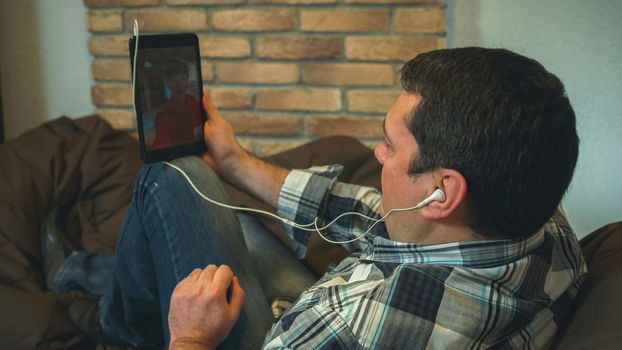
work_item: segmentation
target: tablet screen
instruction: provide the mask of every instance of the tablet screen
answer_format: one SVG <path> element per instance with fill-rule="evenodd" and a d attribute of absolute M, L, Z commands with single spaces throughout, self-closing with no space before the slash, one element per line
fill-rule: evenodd
<path fill-rule="evenodd" d="M 137 73 L 141 75 L 136 79 L 144 83 L 139 90 L 142 95 L 140 99 L 145 142 L 149 150 L 196 142 L 201 139 L 200 129 L 202 124 L 199 90 L 197 76 L 197 69 L 194 62 L 194 47 L 179 47 L 173 48 L 143 49 L 139 51 Z"/>
<path fill-rule="evenodd" d="M 147 35 L 139 37 L 138 50 L 135 68 L 135 103 L 143 160 L 147 162 L 172 159 L 182 156 L 198 153 L 205 148 L 202 136 L 202 127 L 205 117 L 201 107 L 202 85 L 200 61 L 198 50 L 198 41 L 195 34 L 167 34 L 165 35 Z M 133 51 L 133 38 L 130 43 L 131 55 Z"/>

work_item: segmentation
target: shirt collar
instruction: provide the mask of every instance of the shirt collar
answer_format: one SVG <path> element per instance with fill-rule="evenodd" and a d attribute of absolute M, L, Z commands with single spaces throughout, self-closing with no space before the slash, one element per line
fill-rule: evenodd
<path fill-rule="evenodd" d="M 360 259 L 370 261 L 405 264 L 406 263 L 431 264 L 478 268 L 492 267 L 506 264 L 515 261 L 528 254 L 542 243 L 545 237 L 545 230 L 543 228 L 534 234 L 526 238 L 502 240 L 484 240 L 466 241 L 438 244 L 421 244 L 398 242 L 379 236 L 373 235 L 369 237 L 370 244 L 365 252 L 361 255 Z"/>

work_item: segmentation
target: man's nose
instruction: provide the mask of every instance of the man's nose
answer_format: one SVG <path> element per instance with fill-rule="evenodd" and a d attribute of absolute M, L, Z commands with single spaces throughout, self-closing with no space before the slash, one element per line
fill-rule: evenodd
<path fill-rule="evenodd" d="M 384 161 L 384 155 L 385 153 L 383 149 L 383 144 L 381 143 L 379 143 L 374 150 L 374 154 L 376 158 L 381 165 L 383 165 Z"/>

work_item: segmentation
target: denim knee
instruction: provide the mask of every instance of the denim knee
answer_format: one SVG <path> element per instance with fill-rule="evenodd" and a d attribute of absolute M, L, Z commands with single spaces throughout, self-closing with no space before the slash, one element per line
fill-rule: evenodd
<path fill-rule="evenodd" d="M 208 181 L 215 180 L 219 180 L 218 176 L 209 164 L 208 164 L 200 158 L 195 156 L 190 156 L 186 157 L 180 158 L 171 161 L 171 163 L 181 168 L 191 179 L 198 178 L 207 179 Z"/>
<path fill-rule="evenodd" d="M 145 164 L 141 169 L 137 178 L 137 185 L 145 185 L 148 187 L 155 182 L 174 181 L 172 182 L 178 181 L 182 182 L 186 180 L 175 170 L 169 167 L 165 163 L 167 162 L 156 162 L 158 163 Z M 170 163 L 179 167 L 185 172 L 190 179 L 205 179 L 209 181 L 218 180 L 218 176 L 211 167 L 199 157 L 191 156 L 171 160 Z"/>

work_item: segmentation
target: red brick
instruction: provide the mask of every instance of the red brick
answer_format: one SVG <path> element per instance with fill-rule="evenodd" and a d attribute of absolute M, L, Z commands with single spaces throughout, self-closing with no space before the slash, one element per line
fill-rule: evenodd
<path fill-rule="evenodd" d="M 392 85 L 394 82 L 394 71 L 392 66 L 388 64 L 341 63 L 317 64 L 306 64 L 303 69 L 304 82 L 312 84 L 343 85 Z"/>
<path fill-rule="evenodd" d="M 395 28 L 396 32 L 405 33 L 412 33 L 416 32 L 427 33 L 434 33 L 445 32 L 445 16 L 443 8 L 433 7 L 429 8 L 423 8 L 401 9 L 396 10 L 395 15 Z"/>
<path fill-rule="evenodd" d="M 292 117 L 288 114 L 264 113 L 242 112 L 229 112 L 224 116 L 231 124 L 237 134 L 262 135 L 297 135 L 301 132 L 303 123 L 302 119 L 297 117 Z"/>
<path fill-rule="evenodd" d="M 130 59 L 95 59 L 92 63 L 91 67 L 92 75 L 95 80 L 116 80 L 131 81 L 131 74 Z"/>
<path fill-rule="evenodd" d="M 385 32 L 389 30 L 390 17 L 389 10 L 383 9 L 326 9 L 314 10 L 301 10 L 300 15 L 300 28 L 304 31 L 329 32 Z"/>
<path fill-rule="evenodd" d="M 126 27 L 131 29 L 134 18 L 138 20 L 141 31 L 198 31 L 208 29 L 207 16 L 207 12 L 201 9 L 169 8 L 151 8 L 149 9 L 132 10 L 126 12 L 125 17 Z"/>
<path fill-rule="evenodd" d="M 223 5 L 238 4 L 245 3 L 245 0 L 166 0 L 166 3 L 174 6 L 179 5 Z"/>
<path fill-rule="evenodd" d="M 110 124 L 113 128 L 123 130 L 132 130 L 136 128 L 134 114 L 132 109 L 99 109 L 95 112 L 98 114 Z"/>
<path fill-rule="evenodd" d="M 382 124 L 384 116 L 371 117 L 365 116 L 351 116 L 311 116 L 307 117 L 307 129 L 309 134 L 313 136 L 325 136 L 342 135 L 367 138 L 372 137 L 382 137 L 383 133 Z"/>
<path fill-rule="evenodd" d="M 137 7 L 149 5 L 153 5 L 158 4 L 161 0 L 84 0 L 85 5 L 88 7 L 98 8 L 103 7 Z"/>
<path fill-rule="evenodd" d="M 382 142 L 382 138 L 371 138 L 373 139 L 365 140 L 358 140 L 362 143 L 367 147 L 372 150 L 373 150 L 377 147 L 380 142 Z"/>
<path fill-rule="evenodd" d="M 254 83 L 259 84 L 263 83 L 267 84 L 274 83 L 295 83 L 299 81 L 299 70 L 297 64 L 287 63 L 267 63 L 245 62 L 225 62 L 216 64 L 216 74 L 220 82 L 235 83 Z"/>
<path fill-rule="evenodd" d="M 95 84 L 91 90 L 93 103 L 98 106 L 105 106 L 128 107 L 132 106 L 133 103 L 132 84 L 109 83 Z"/>
<path fill-rule="evenodd" d="M 259 4 L 294 4 L 298 5 L 305 4 L 326 4 L 335 3 L 338 1 L 336 0 L 250 0 L 250 3 Z"/>
<path fill-rule="evenodd" d="M 212 22 L 214 28 L 221 30 L 236 31 L 261 31 L 280 30 L 293 29 L 295 25 L 295 16 L 293 10 L 289 9 L 235 9 L 233 10 L 218 10 L 213 13 Z"/>
<path fill-rule="evenodd" d="M 306 89 L 278 89 L 258 91 L 256 99 L 256 108 L 266 110 L 292 110 L 315 111 L 336 111 L 341 109 L 341 95 L 339 90 L 332 89 L 308 88 Z"/>
<path fill-rule="evenodd" d="M 203 61 L 201 63 L 201 67 L 202 79 L 204 83 L 207 82 L 211 82 L 213 79 L 213 64 Z"/>
<path fill-rule="evenodd" d="M 215 36 L 199 35 L 199 42 L 202 57 L 219 58 L 238 58 L 249 57 L 251 53 L 251 45 L 249 39 L 240 37 L 230 36 Z"/>
<path fill-rule="evenodd" d="M 394 60 L 405 61 L 410 59 L 421 53 L 437 49 L 444 46 L 444 42 L 443 38 L 432 36 L 385 36 L 381 37 L 375 36 L 351 36 L 346 38 L 346 57 L 350 59 L 375 60 Z"/>
<path fill-rule="evenodd" d="M 250 137 L 238 136 L 236 136 L 237 142 L 241 145 L 243 149 L 247 150 L 252 153 L 253 153 L 253 145 L 252 140 L 254 140 Z"/>
<path fill-rule="evenodd" d="M 365 112 L 386 113 L 396 100 L 401 92 L 400 90 L 351 90 L 347 92 L 348 111 Z"/>
<path fill-rule="evenodd" d="M 225 109 L 239 109 L 250 108 L 252 105 L 252 97 L 250 92 L 248 89 L 234 88 L 213 87 L 209 88 L 210 94 L 214 101 L 214 103 L 217 107 Z"/>
<path fill-rule="evenodd" d="M 89 42 L 89 48 L 91 53 L 95 56 L 122 56 L 129 57 L 128 35 L 95 35 L 90 37 Z"/>
<path fill-rule="evenodd" d="M 117 32 L 123 30 L 123 23 L 122 12 L 119 10 L 91 10 L 88 14 L 88 27 L 91 32 Z"/>
<path fill-rule="evenodd" d="M 253 142 L 255 151 L 257 155 L 264 156 L 270 155 L 282 152 L 302 145 L 310 141 L 303 139 L 294 140 L 276 139 L 274 140 L 254 140 Z"/>
<path fill-rule="evenodd" d="M 350 4 L 444 4 L 446 0 L 345 0 L 345 3 Z"/>
<path fill-rule="evenodd" d="M 313 58 L 338 58 L 341 54 L 341 38 L 308 36 L 270 36 L 268 37 L 260 37 L 256 39 L 257 51 L 257 56 L 261 58 L 281 58 L 290 59 Z"/>

